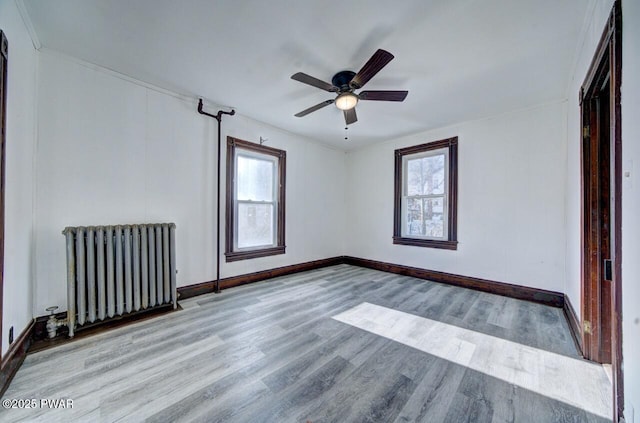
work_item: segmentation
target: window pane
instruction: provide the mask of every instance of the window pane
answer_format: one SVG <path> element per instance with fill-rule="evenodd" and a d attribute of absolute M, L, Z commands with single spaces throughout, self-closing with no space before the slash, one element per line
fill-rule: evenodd
<path fill-rule="evenodd" d="M 439 154 L 433 156 L 411 159 L 407 159 L 407 195 L 424 195 L 443 194 L 445 186 L 445 154 Z"/>
<path fill-rule="evenodd" d="M 266 201 L 273 201 L 273 187 L 274 163 L 273 161 L 238 155 L 237 160 L 237 200 Z"/>
<path fill-rule="evenodd" d="M 445 230 L 444 225 L 444 197 L 437 197 L 433 198 L 408 198 L 407 203 L 406 236 L 417 236 L 439 238 L 443 238 Z"/>
<path fill-rule="evenodd" d="M 271 204 L 254 204 L 238 203 L 238 223 L 237 246 L 239 248 L 255 247 L 272 245 L 274 232 L 273 223 L 273 212 L 274 206 Z"/>

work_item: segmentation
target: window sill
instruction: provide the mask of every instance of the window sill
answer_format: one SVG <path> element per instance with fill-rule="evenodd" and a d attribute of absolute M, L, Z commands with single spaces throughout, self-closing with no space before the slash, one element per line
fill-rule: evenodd
<path fill-rule="evenodd" d="M 433 248 L 453 250 L 457 250 L 458 241 L 440 240 L 433 240 L 412 238 L 398 237 L 393 237 L 393 244 Z"/>
<path fill-rule="evenodd" d="M 269 256 L 273 255 L 284 254 L 286 246 L 271 247 L 273 248 L 260 249 L 245 251 L 225 252 L 226 262 L 230 262 L 242 260 Z"/>

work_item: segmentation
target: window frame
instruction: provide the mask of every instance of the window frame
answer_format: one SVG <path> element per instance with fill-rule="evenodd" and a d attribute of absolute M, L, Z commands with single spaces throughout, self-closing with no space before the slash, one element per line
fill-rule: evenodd
<path fill-rule="evenodd" d="M 227 262 L 263 257 L 285 253 L 285 218 L 286 176 L 286 151 L 273 148 L 228 136 L 227 140 L 226 209 L 226 246 L 225 257 Z M 274 187 L 277 191 L 274 207 L 274 244 L 267 246 L 237 248 L 238 227 L 238 207 L 240 202 L 247 203 L 247 201 L 237 199 L 236 174 L 237 157 L 241 156 L 250 157 L 270 156 L 276 164 L 276 173 L 274 181 Z M 246 154 L 240 154 L 237 150 L 242 150 Z M 254 203 L 263 204 L 262 200 Z"/>
<path fill-rule="evenodd" d="M 458 161 L 457 157 L 458 143 L 458 136 L 427 143 L 395 150 L 394 181 L 394 227 L 393 244 L 437 248 L 442 249 L 457 250 L 457 183 Z M 422 238 L 403 236 L 402 230 L 403 222 L 403 204 L 405 176 L 407 171 L 405 165 L 408 156 L 420 155 L 429 156 L 433 151 L 447 149 L 445 186 L 444 199 L 444 205 L 447 209 L 445 218 L 446 230 L 444 239 Z"/>

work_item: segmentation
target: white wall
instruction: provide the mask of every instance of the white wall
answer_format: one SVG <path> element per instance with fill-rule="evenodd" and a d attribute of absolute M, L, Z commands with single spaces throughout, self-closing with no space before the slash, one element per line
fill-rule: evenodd
<path fill-rule="evenodd" d="M 613 0 L 593 2 L 583 30 L 583 38 L 577 53 L 575 68 L 568 88 L 567 139 L 567 159 L 566 166 L 567 170 L 565 207 L 566 217 L 566 284 L 564 290 L 579 318 L 581 314 L 580 300 L 581 284 L 581 206 L 580 199 L 581 195 L 580 168 L 581 164 L 580 147 L 581 140 L 580 115 L 580 108 L 578 100 L 579 91 L 588 70 L 612 7 Z"/>
<path fill-rule="evenodd" d="M 635 409 L 635 423 L 640 423 L 640 255 L 640 124 L 639 119 L 640 113 L 640 3 L 636 0 L 623 0 L 622 5 L 623 16 L 622 91 L 622 138 L 623 170 L 622 203 L 623 211 L 622 233 L 623 333 L 623 353 L 626 412 L 627 422 L 630 422 L 631 408 Z"/>
<path fill-rule="evenodd" d="M 556 291 L 562 291 L 564 284 L 564 245 L 565 113 L 565 103 L 556 103 L 414 135 L 352 152 L 347 155 L 348 189 L 347 253 L 353 256 Z M 393 195 L 394 149 L 438 140 L 452 136 L 459 136 L 458 251 L 453 251 L 393 244 Z"/>
<path fill-rule="evenodd" d="M 3 356 L 9 347 L 8 336 L 10 327 L 14 327 L 14 340 L 26 328 L 32 318 L 32 296 L 33 224 L 33 212 L 34 174 L 33 158 L 35 146 L 36 56 L 36 52 L 14 1 L 0 0 L 0 27 L 5 33 L 9 42 L 9 57 L 8 61 L 6 155 L 4 271 L 2 350 Z"/>
<path fill-rule="evenodd" d="M 94 66 L 43 50 L 39 55 L 39 134 L 37 158 L 37 259 L 35 315 L 45 314 L 44 308 L 55 303 L 66 309 L 66 277 L 64 239 L 60 232 L 66 226 L 173 221 L 177 226 L 177 249 L 178 287 L 215 279 L 216 121 L 196 113 L 197 101 L 181 97 L 143 84 Z M 230 276 L 344 254 L 342 239 L 344 224 L 344 153 L 238 115 L 223 117 L 222 131 L 225 144 L 226 134 L 257 143 L 260 136 L 270 139 L 267 145 L 287 150 L 286 255 L 228 263 L 224 261 L 224 237 L 221 242 L 221 277 Z M 217 106 L 206 106 L 207 110 L 217 113 Z M 221 221 L 224 236 L 224 215 Z"/>

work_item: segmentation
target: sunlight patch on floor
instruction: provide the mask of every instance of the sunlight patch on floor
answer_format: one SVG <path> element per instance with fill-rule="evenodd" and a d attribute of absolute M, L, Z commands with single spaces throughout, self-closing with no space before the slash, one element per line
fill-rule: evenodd
<path fill-rule="evenodd" d="M 489 335 L 365 302 L 332 318 L 336 320 L 384 337 L 521 387 L 556 400 L 561 401 L 601 417 L 611 418 L 611 384 L 602 366 L 594 363 L 565 356 Z"/>

